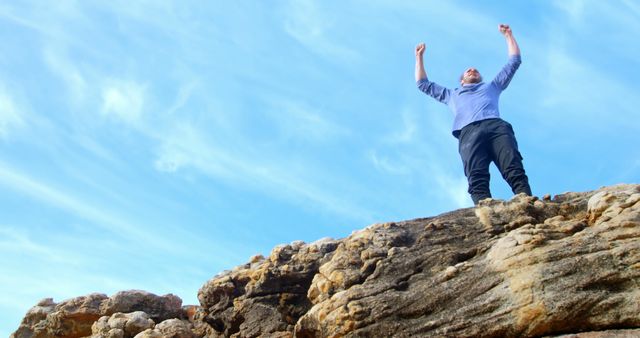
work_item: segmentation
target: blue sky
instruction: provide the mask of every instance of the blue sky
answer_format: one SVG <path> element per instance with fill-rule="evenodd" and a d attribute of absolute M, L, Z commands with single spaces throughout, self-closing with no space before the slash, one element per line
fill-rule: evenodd
<path fill-rule="evenodd" d="M 426 41 L 425 65 L 431 80 L 455 88 L 460 72 L 475 65 L 485 77 L 493 77 L 507 60 L 507 45 L 497 29 L 498 23 L 510 23 L 522 51 L 523 63 L 501 100 L 501 116 L 514 125 L 534 195 L 591 190 L 607 184 L 640 182 L 640 150 L 637 146 L 640 60 L 640 3 L 633 1 L 520 1 L 505 5 L 500 1 L 188 1 L 64 1 L 13 1 L 0 4 L 0 312 L 2 337 L 13 331 L 28 308 L 47 296 L 59 301 L 93 292 L 112 294 L 120 290 L 142 289 L 159 294 L 174 293 L 194 305 L 198 288 L 216 273 L 246 262 L 252 254 L 268 254 L 274 245 L 299 240 L 310 242 L 325 237 L 341 238 L 372 223 L 431 216 L 471 204 L 455 140 L 449 132 L 453 117 L 447 108 L 418 91 L 413 78 L 415 44 Z M 492 191 L 497 198 L 510 199 L 510 190 L 493 167 Z"/>

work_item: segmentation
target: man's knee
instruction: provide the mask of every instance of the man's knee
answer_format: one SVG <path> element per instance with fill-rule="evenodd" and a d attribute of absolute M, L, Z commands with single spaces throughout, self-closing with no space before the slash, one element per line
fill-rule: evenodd
<path fill-rule="evenodd" d="M 490 175 L 488 171 L 480 170 L 476 171 L 469 172 L 468 181 L 469 185 L 468 192 L 476 206 L 480 200 L 487 198 L 491 198 L 490 187 Z"/>
<path fill-rule="evenodd" d="M 514 170 L 506 173 L 503 176 L 511 188 L 514 194 L 523 193 L 528 195 L 532 195 L 531 189 L 529 184 L 527 175 L 525 173 L 524 169 Z"/>

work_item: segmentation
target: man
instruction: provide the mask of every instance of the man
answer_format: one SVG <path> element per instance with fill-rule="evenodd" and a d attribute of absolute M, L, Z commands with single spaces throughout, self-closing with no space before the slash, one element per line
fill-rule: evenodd
<path fill-rule="evenodd" d="M 491 82 L 485 83 L 477 69 L 469 67 L 460 77 L 460 87 L 453 90 L 441 86 L 428 80 L 424 67 L 423 56 L 426 47 L 424 43 L 418 44 L 415 49 L 416 57 L 415 78 L 419 89 L 440 102 L 447 104 L 454 114 L 453 134 L 459 141 L 459 152 L 463 162 L 465 174 L 468 180 L 468 191 L 476 206 L 480 200 L 491 197 L 489 186 L 489 165 L 493 161 L 515 194 L 524 193 L 531 196 L 531 190 L 522 163 L 522 157 L 519 151 L 512 126 L 500 118 L 498 103 L 501 92 L 506 89 L 521 62 L 520 50 L 509 26 L 501 24 L 498 29 L 505 36 L 508 48 L 509 61 Z"/>

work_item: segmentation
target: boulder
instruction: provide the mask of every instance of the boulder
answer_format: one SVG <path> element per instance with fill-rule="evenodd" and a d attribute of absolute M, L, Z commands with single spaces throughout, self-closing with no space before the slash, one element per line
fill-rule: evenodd
<path fill-rule="evenodd" d="M 193 333 L 192 326 L 188 321 L 177 319 L 168 319 L 155 326 L 155 328 L 146 330 L 142 332 L 135 336 L 135 338 L 154 338 L 158 337 L 167 338 L 194 338 L 195 334 Z"/>
<path fill-rule="evenodd" d="M 111 297 L 97 293 L 66 300 L 55 304 L 52 299 L 45 299 L 29 310 L 23 319 L 17 331 L 12 334 L 12 338 L 42 338 L 46 337 L 75 338 L 83 337 L 92 335 L 92 326 L 102 317 L 110 317 L 116 313 L 127 313 L 139 311 L 143 312 L 150 318 L 157 322 L 172 318 L 181 318 L 183 314 L 181 304 L 181 299 L 174 295 L 159 296 L 143 291 L 132 290 L 119 292 Z M 114 329 L 125 330 L 119 324 L 128 320 L 118 317 L 108 318 L 106 325 L 114 324 Z M 126 331 L 122 332 L 126 336 Z"/>
<path fill-rule="evenodd" d="M 108 338 L 112 337 L 125 338 L 131 338 L 143 331 L 150 328 L 153 328 L 155 325 L 154 321 L 150 319 L 147 313 L 140 311 L 129 313 L 116 313 L 110 316 L 104 316 L 94 323 L 92 327 L 92 333 L 91 338 Z"/>

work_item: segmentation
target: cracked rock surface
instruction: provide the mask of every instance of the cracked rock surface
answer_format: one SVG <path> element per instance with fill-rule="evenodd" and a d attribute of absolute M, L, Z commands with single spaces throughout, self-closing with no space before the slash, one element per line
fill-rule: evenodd
<path fill-rule="evenodd" d="M 585 338 L 640 337 L 640 185 L 618 185 L 582 193 L 568 193 L 545 199 L 520 195 L 509 201 L 485 200 L 476 208 L 461 209 L 434 217 L 394 223 L 374 224 L 343 239 L 324 239 L 308 244 L 300 242 L 277 246 L 268 257 L 255 256 L 247 263 L 218 275 L 205 283 L 198 292 L 199 306 L 184 307 L 171 295 L 156 298 L 134 294 L 108 297 L 97 293 L 56 304 L 50 299 L 43 300 L 29 311 L 13 337 L 293 337 L 568 337 Z"/>

